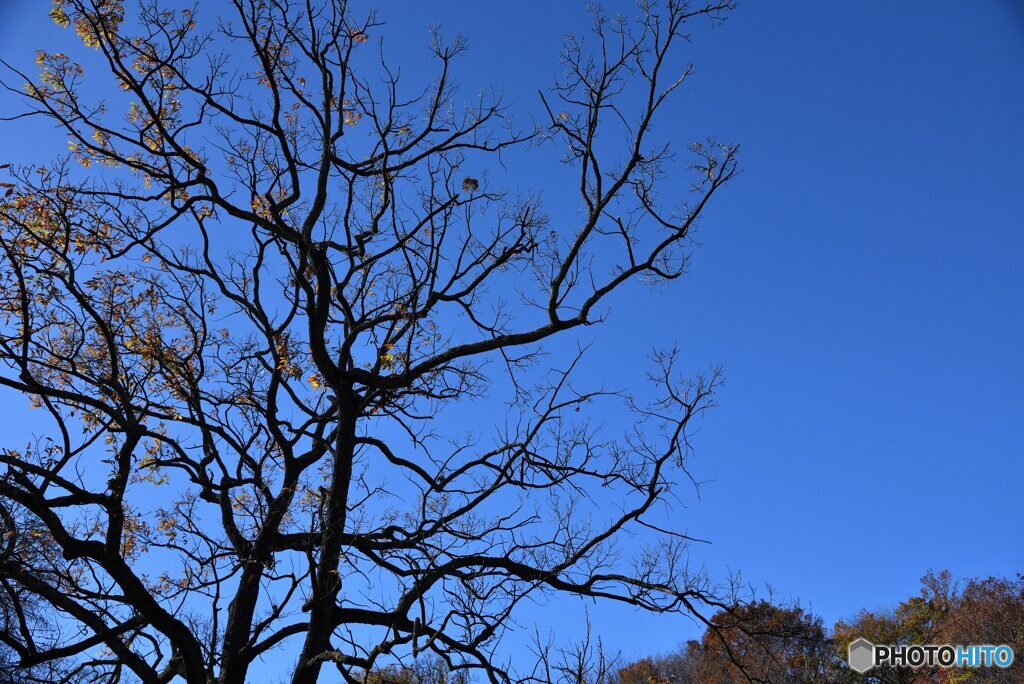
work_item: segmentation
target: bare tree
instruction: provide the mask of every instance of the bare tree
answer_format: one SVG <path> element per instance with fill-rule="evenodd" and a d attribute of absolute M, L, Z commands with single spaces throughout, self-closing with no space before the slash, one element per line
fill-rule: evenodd
<path fill-rule="evenodd" d="M 675 352 L 656 353 L 648 400 L 581 386 L 571 377 L 579 359 L 548 366 L 544 344 L 602 321 L 610 295 L 632 282 L 662 283 L 683 274 L 693 227 L 708 202 L 736 173 L 735 146 L 696 142 L 680 160 L 652 133 L 659 110 L 690 73 L 675 57 L 692 19 L 722 20 L 732 1 L 641 3 L 636 20 L 595 13 L 590 34 L 567 39 L 563 77 L 541 95 L 541 122 L 519 129 L 496 94 L 462 98 L 451 73 L 467 42 L 435 33 L 430 48 L 437 78 L 425 85 L 408 86 L 384 54 L 381 23 L 338 0 L 230 0 L 193 6 L 143 0 L 131 15 L 119 0 L 55 0 L 51 18 L 76 32 L 86 47 L 38 55 L 39 77 L 7 69 L 6 89 L 70 140 L 69 156 L 6 171 L 0 204 L 0 387 L 25 397 L 54 427 L 22 448 L 1 451 L 0 502 L 36 520 L 40 552 L 29 564 L 7 553 L 0 561 L 0 576 L 14 601 L 45 604 L 69 628 L 58 643 L 39 639 L 28 624 L 4 638 L 22 664 L 72 660 L 91 680 L 242 684 L 256 661 L 273 649 L 290 649 L 294 684 L 310 684 L 328 664 L 348 680 L 420 653 L 440 658 L 448 669 L 505 681 L 537 676 L 498 657 L 505 622 L 529 596 L 553 593 L 620 602 L 657 612 L 720 609 L 707 577 L 686 571 L 687 536 L 655 524 L 677 481 L 687 482 L 688 424 L 711 403 L 719 374 L 686 381 L 674 371 Z M 578 189 L 581 214 L 550 218 L 537 196 L 473 169 L 499 168 L 503 155 L 532 146 L 558 146 Z M 450 408 L 508 394 L 502 421 L 491 434 L 453 423 Z M 619 402 L 635 415 L 635 428 L 616 439 L 586 417 L 597 402 Z M 632 560 L 614 542 L 632 529 L 659 540 Z M 74 54 L 103 67 L 85 72 Z"/>

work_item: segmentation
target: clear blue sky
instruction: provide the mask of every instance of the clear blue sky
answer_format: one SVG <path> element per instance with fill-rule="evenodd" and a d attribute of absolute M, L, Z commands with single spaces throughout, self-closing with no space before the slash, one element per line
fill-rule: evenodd
<path fill-rule="evenodd" d="M 728 381 L 698 437 L 694 474 L 705 481 L 700 500 L 679 511 L 691 533 L 714 541 L 694 555 L 716 573 L 740 569 L 748 580 L 800 599 L 830 623 L 861 608 L 883 608 L 917 591 L 917 580 L 927 569 L 949 569 L 959 576 L 1010 575 L 1024 568 L 1024 276 L 1024 2 L 823 2 L 747 0 L 720 29 L 695 28 L 686 56 L 697 72 L 657 130 L 681 146 L 711 134 L 740 143 L 743 172 L 707 213 L 689 277 L 660 294 L 636 289 L 616 301 L 594 348 L 611 381 L 628 382 L 644 370 L 643 356 L 654 346 L 678 341 L 691 368 L 722 364 Z M 519 112 L 537 111 L 536 89 L 558 71 L 558 47 L 565 30 L 585 30 L 584 3 L 523 0 L 516 2 L 383 3 L 391 54 L 415 71 L 430 19 L 471 38 L 472 53 L 458 74 L 467 87 L 501 84 Z M 596 630 L 631 655 L 668 649 L 699 631 L 686 619 L 592 610 Z M 59 49 L 45 18 L 46 3 L 0 0 L 0 57 L 28 65 L 39 47 Z M 24 136 L 2 140 L 4 160 L 31 160 L 36 140 Z M 574 202 L 554 192 L 547 194 L 551 214 L 573 215 Z M 522 187 L 545 186 L 547 168 L 538 168 Z"/>

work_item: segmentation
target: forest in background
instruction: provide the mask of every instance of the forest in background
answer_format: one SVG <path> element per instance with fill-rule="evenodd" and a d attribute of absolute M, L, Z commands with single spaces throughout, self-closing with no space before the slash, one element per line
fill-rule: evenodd
<path fill-rule="evenodd" d="M 785 605 L 761 601 L 717 614 L 701 639 L 682 644 L 676 652 L 639 659 L 617 670 L 614 680 L 621 684 L 728 684 L 746 682 L 854 684 L 993 683 L 1020 683 L 1024 678 L 1020 657 L 1024 649 L 1024 574 L 1011 578 L 973 578 L 958 583 L 948 571 L 926 574 L 921 580 L 920 592 L 890 609 L 876 612 L 863 609 L 850 619 L 841 619 L 829 630 L 819 616 L 797 604 Z M 846 666 L 848 644 L 860 637 L 881 645 L 942 644 L 962 645 L 1003 644 L 1012 646 L 1016 659 L 1010 668 L 939 668 L 879 667 L 859 675 Z"/>

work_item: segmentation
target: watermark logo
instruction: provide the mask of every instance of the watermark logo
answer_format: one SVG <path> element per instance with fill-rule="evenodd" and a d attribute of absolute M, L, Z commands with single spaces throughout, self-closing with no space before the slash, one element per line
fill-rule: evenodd
<path fill-rule="evenodd" d="M 864 673 L 875 666 L 874 655 L 874 645 L 870 642 L 863 638 L 858 638 L 849 645 L 848 652 L 848 663 L 851 669 L 859 673 Z"/>
<path fill-rule="evenodd" d="M 848 651 L 848 663 L 850 668 L 858 673 L 863 673 L 879 665 L 905 666 L 913 668 L 926 667 L 938 667 L 942 668 L 957 667 L 992 667 L 1007 668 L 1014 662 L 1014 653 L 1012 647 L 1005 645 L 951 645 L 947 644 L 935 645 L 876 645 L 863 638 L 859 638 L 849 644 Z"/>

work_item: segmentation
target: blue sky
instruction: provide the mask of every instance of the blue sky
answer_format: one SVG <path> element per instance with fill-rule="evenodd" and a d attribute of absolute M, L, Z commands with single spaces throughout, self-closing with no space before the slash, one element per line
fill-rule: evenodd
<path fill-rule="evenodd" d="M 1024 252 L 1024 3 L 1005 0 L 974 2 L 746 2 L 717 29 L 697 25 L 681 59 L 694 62 L 697 71 L 662 120 L 657 133 L 681 146 L 710 135 L 740 143 L 743 173 L 714 203 L 701 226 L 689 276 L 664 291 L 631 290 L 612 303 L 610 322 L 595 333 L 594 362 L 612 382 L 628 383 L 642 372 L 649 349 L 678 341 L 689 368 L 723 365 L 728 380 L 698 435 L 694 474 L 705 483 L 699 500 L 676 512 L 689 531 L 714 543 L 694 552 L 715 573 L 740 569 L 748 581 L 799 599 L 831 623 L 863 607 L 881 609 L 917 591 L 917 580 L 927 569 L 949 569 L 959 576 L 1008 575 L 1024 569 L 1024 398 L 1024 279 L 1020 265 Z M 519 114 L 539 111 L 536 92 L 558 69 L 558 48 L 564 32 L 588 26 L 582 2 L 382 2 L 390 54 L 415 72 L 431 19 L 468 36 L 473 50 L 458 72 L 466 88 L 501 84 Z M 700 631 L 684 618 L 592 609 L 596 629 L 630 656 L 667 649 Z M 0 57 L 28 66 L 38 47 L 57 49 L 63 37 L 45 20 L 45 3 L 0 0 Z M 34 136 L 4 139 L 3 160 L 31 160 L 39 148 Z M 539 164 L 522 185 L 560 187 L 548 166 Z M 553 191 L 546 194 L 551 214 L 573 215 L 573 199 Z M 15 104 L 0 94 L 3 113 Z"/>

